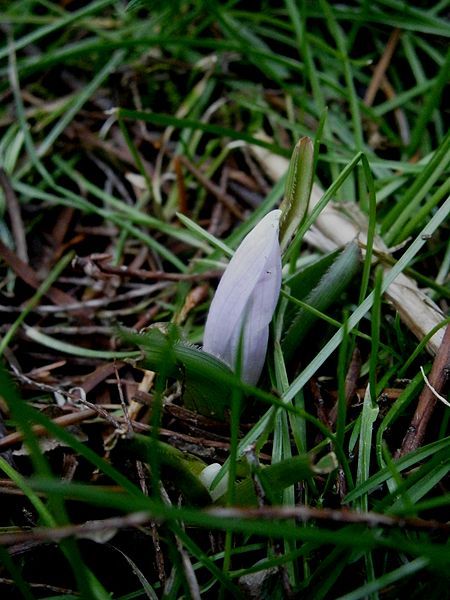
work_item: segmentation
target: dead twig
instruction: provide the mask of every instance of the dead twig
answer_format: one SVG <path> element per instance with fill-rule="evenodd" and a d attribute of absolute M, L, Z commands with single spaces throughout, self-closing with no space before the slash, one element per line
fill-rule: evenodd
<path fill-rule="evenodd" d="M 220 277 L 222 273 L 219 271 L 207 271 L 200 273 L 171 273 L 163 271 L 151 271 L 139 269 L 135 269 L 125 266 L 115 267 L 111 265 L 107 265 L 99 261 L 97 264 L 101 272 L 110 275 L 117 275 L 123 277 L 131 277 L 142 280 L 171 281 L 193 281 L 216 278 Z"/>
<path fill-rule="evenodd" d="M 21 373 L 12 364 L 12 367 L 15 377 L 22 382 L 32 386 L 36 389 L 50 393 L 59 393 L 69 398 L 70 400 L 79 402 L 85 400 L 82 402 L 90 408 L 83 410 L 79 410 L 57 417 L 52 420 L 53 423 L 63 428 L 72 426 L 99 415 L 112 422 L 113 426 L 118 428 L 122 427 L 111 417 L 107 411 L 94 404 L 87 402 L 85 398 L 80 401 L 80 394 L 72 391 L 68 391 L 36 381 Z M 103 364 L 86 377 L 81 388 L 79 386 L 78 390 L 82 389 L 85 394 L 91 391 L 108 377 L 122 368 L 126 364 L 123 362 Z M 0 439 L 0 451 L 22 441 L 24 436 L 20 430 L 6 435 Z M 44 426 L 38 425 L 33 425 L 33 433 L 38 437 L 46 436 L 48 432 Z"/>
<path fill-rule="evenodd" d="M 91 418 L 97 416 L 97 411 L 92 409 L 88 409 L 84 410 L 80 410 L 52 419 L 52 423 L 62 428 L 69 427 Z M 21 431 L 17 431 L 4 436 L 0 441 L 0 451 L 22 441 L 23 439 L 23 434 Z M 40 425 L 34 425 L 32 429 L 35 436 L 40 437 L 47 435 L 47 431 L 45 427 Z"/>
<path fill-rule="evenodd" d="M 317 416 L 322 423 L 325 427 L 330 428 L 330 423 L 329 414 L 324 400 L 322 396 L 321 389 L 319 384 L 315 378 L 310 378 L 309 385 L 315 406 L 316 406 Z"/>
<path fill-rule="evenodd" d="M 325 508 L 318 508 L 301 505 L 302 506 L 281 506 L 277 507 L 265 506 L 257 508 L 236 508 L 232 507 L 222 508 L 212 508 L 204 510 L 208 515 L 226 519 L 237 519 L 254 520 L 258 519 L 269 520 L 285 520 L 294 519 L 302 521 L 317 520 L 344 523 L 360 523 L 372 526 L 401 527 L 424 530 L 431 530 L 450 531 L 450 523 L 423 519 L 415 517 L 400 517 L 372 512 L 359 512 L 351 510 L 341 510 Z"/>
<path fill-rule="evenodd" d="M 21 279 L 32 288 L 37 290 L 40 286 L 41 282 L 33 269 L 0 240 L 0 256 L 16 274 Z M 75 303 L 74 297 L 56 288 L 52 287 L 45 294 L 58 308 L 59 310 Z M 77 303 L 80 315 L 86 316 L 82 305 Z"/>
<path fill-rule="evenodd" d="M 11 224 L 12 233 L 14 240 L 18 258 L 26 263 L 29 262 L 25 231 L 21 213 L 20 206 L 15 193 L 11 185 L 9 178 L 4 169 L 0 168 L 0 185 L 3 190 Z"/>
<path fill-rule="evenodd" d="M 124 415 L 125 420 L 127 427 L 127 431 L 129 435 L 132 435 L 133 431 L 132 421 L 131 421 L 129 413 L 128 406 L 125 399 L 122 386 L 117 368 L 114 369 L 117 386 L 119 396 L 121 405 Z"/>
<path fill-rule="evenodd" d="M 178 195 L 179 212 L 183 214 L 188 214 L 188 200 L 186 186 L 181 165 L 180 157 L 175 155 L 174 160 L 174 168 L 176 176 Z"/>
<path fill-rule="evenodd" d="M 179 160 L 205 188 L 208 191 L 215 196 L 217 200 L 221 203 L 236 217 L 241 220 L 244 220 L 243 212 L 234 198 L 220 189 L 220 187 L 215 184 L 210 180 L 198 169 L 184 156 L 180 155 Z"/>
<path fill-rule="evenodd" d="M 401 35 L 400 29 L 396 28 L 392 32 L 386 45 L 386 47 L 379 61 L 376 66 L 371 80 L 364 97 L 364 102 L 367 106 L 371 106 L 373 103 L 378 90 L 381 87 L 384 75 L 389 65 Z"/>
<path fill-rule="evenodd" d="M 36 527 L 29 531 L 5 534 L 0 535 L 0 545 L 7 546 L 32 540 L 47 540 L 55 542 L 71 537 L 84 538 L 88 538 L 95 537 L 95 534 L 131 527 L 136 527 L 147 523 L 150 519 L 150 514 L 146 512 L 130 513 L 122 517 L 113 517 L 108 519 L 88 521 L 80 525 L 71 525 L 53 528 L 46 528 Z"/>
<path fill-rule="evenodd" d="M 447 381 L 450 373 L 450 325 L 447 325 L 441 345 L 435 358 L 429 379 L 429 385 L 425 384 L 420 396 L 416 410 L 406 434 L 403 440 L 401 448 L 397 451 L 396 456 L 400 457 L 418 448 L 423 441 L 428 423 L 431 417 L 437 402 L 437 398 L 434 392 L 440 393 Z"/>
<path fill-rule="evenodd" d="M 345 379 L 345 398 L 347 406 L 355 393 L 357 382 L 359 378 L 362 364 L 360 350 L 356 347 L 353 352 L 350 364 Z M 334 426 L 336 422 L 338 409 L 338 400 L 329 412 L 328 418 L 331 425 Z"/>
<path fill-rule="evenodd" d="M 28 586 L 36 590 L 44 590 L 48 592 L 53 592 L 60 595 L 79 596 L 80 594 L 73 590 L 66 588 L 59 587 L 44 583 L 27 582 Z M 0 583 L 4 585 L 10 585 L 14 589 L 17 583 L 12 579 L 0 577 Z"/>

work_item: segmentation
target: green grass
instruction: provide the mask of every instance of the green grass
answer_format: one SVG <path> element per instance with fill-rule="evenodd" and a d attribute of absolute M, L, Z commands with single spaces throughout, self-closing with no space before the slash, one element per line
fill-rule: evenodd
<path fill-rule="evenodd" d="M 245 585 L 257 586 L 257 597 L 343 598 L 443 598 L 448 590 L 448 537 L 450 413 L 439 401 L 417 449 L 397 457 L 424 385 L 421 366 L 429 378 L 434 359 L 430 349 L 448 324 L 450 246 L 448 241 L 450 142 L 445 94 L 449 68 L 447 2 L 402 2 L 260 1 L 258 10 L 249 2 L 190 0 L 166 2 L 104 0 L 62 3 L 51 0 L 21 0 L 0 4 L 3 37 L 0 48 L 0 163 L 6 183 L 0 191 L 0 407 L 5 435 L 20 432 L 21 437 L 1 446 L 0 593 L 9 598 L 246 598 Z M 220 272 L 244 236 L 284 198 L 287 213 L 282 294 L 272 323 L 267 361 L 258 386 L 245 385 L 232 371 L 200 350 L 207 311 Z M 366 242 L 340 253 L 329 231 L 327 249 L 311 243 L 311 233 L 331 207 L 365 223 Z M 424 290 L 440 311 L 421 329 L 412 324 L 408 308 L 391 304 L 390 287 L 402 273 Z M 211 487 L 227 477 L 227 493 L 212 507 L 197 475 L 207 464 L 223 464 Z M 394 27 L 401 33 L 372 104 L 363 99 Z M 282 162 L 289 158 L 300 137 L 306 137 L 296 152 L 305 159 L 288 173 L 284 162 L 274 173 L 260 153 Z M 304 215 L 312 180 L 325 191 L 314 209 Z M 62 427 L 67 414 L 97 406 L 98 411 Z M 24 233 L 30 268 L 14 258 L 22 243 Z"/>

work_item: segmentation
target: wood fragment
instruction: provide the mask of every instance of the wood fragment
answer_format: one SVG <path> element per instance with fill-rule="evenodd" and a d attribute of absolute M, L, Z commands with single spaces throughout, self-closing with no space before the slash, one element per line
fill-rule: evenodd
<path fill-rule="evenodd" d="M 425 384 L 419 398 L 418 404 L 410 425 L 403 440 L 401 448 L 396 453 L 397 458 L 409 453 L 418 448 L 421 444 L 425 436 L 427 427 L 437 402 L 437 399 L 429 385 Z M 429 382 L 434 389 L 440 394 L 449 378 L 450 372 L 450 325 L 447 325 L 441 346 L 435 358 L 429 378 Z"/>
<path fill-rule="evenodd" d="M 197 306 L 208 299 L 209 285 L 203 284 L 195 287 L 189 291 L 182 307 L 178 313 L 175 317 L 174 322 L 178 325 L 182 325 L 186 320 L 192 310 Z"/>
<path fill-rule="evenodd" d="M 345 380 L 345 398 L 347 405 L 351 400 L 355 393 L 357 388 L 357 382 L 359 378 L 362 364 L 361 355 L 359 349 L 355 346 Z M 338 399 L 330 411 L 328 418 L 332 426 L 336 423 L 338 408 Z"/>
<path fill-rule="evenodd" d="M 33 540 L 40 540 L 59 541 L 69 537 L 88 538 L 92 537 L 95 533 L 131 527 L 137 527 L 149 521 L 149 514 L 146 512 L 139 512 L 122 516 L 99 520 L 88 521 L 82 524 L 59 526 L 61 527 L 36 527 L 28 531 L 24 531 L 19 533 L 0 534 L 0 545 L 5 546 Z"/>
<path fill-rule="evenodd" d="M 19 277 L 29 286 L 36 290 L 40 287 L 41 282 L 34 270 L 0 240 L 0 256 L 16 274 Z M 63 291 L 52 286 L 45 294 L 56 306 L 61 307 L 73 304 L 76 302 L 72 296 Z M 86 312 L 80 304 L 78 312 L 80 317 L 86 317 Z"/>
<path fill-rule="evenodd" d="M 310 389 L 316 408 L 317 416 L 322 423 L 326 428 L 330 428 L 330 422 L 328 412 L 322 395 L 320 386 L 316 378 L 310 378 L 309 385 Z"/>
<path fill-rule="evenodd" d="M 178 202 L 179 212 L 183 214 L 187 214 L 188 208 L 187 194 L 184 176 L 182 171 L 180 157 L 175 155 L 174 160 L 174 168 L 176 176 L 177 187 L 178 195 Z"/>
<path fill-rule="evenodd" d="M 75 209 L 67 206 L 62 208 L 51 234 L 51 238 L 55 246 L 58 247 L 62 245 L 66 236 L 71 222 L 74 215 Z"/>
<path fill-rule="evenodd" d="M 63 428 L 77 424 L 97 416 L 97 411 L 90 409 L 86 409 L 73 412 L 67 415 L 63 415 L 52 420 L 53 423 Z M 22 441 L 23 439 L 23 434 L 21 431 L 17 431 L 4 436 L 0 441 L 0 451 Z M 32 429 L 35 436 L 40 437 L 47 435 L 47 431 L 46 428 L 40 425 L 34 425 Z"/>
<path fill-rule="evenodd" d="M 236 217 L 241 220 L 244 220 L 244 214 L 236 201 L 232 196 L 225 192 L 218 186 L 209 179 L 183 155 L 178 157 L 181 162 L 204 187 L 208 191 Z"/>
<path fill-rule="evenodd" d="M 388 68 L 401 35 L 401 30 L 397 28 L 392 31 L 392 32 L 389 38 L 384 51 L 374 70 L 373 76 L 367 89 L 364 98 L 364 103 L 368 106 L 372 106 L 373 103 L 378 90 L 381 87 L 383 78 L 387 69 Z"/>
<path fill-rule="evenodd" d="M 98 274 L 103 273 L 107 275 L 116 275 L 122 277 L 132 277 L 140 280 L 173 281 L 194 281 L 221 277 L 221 271 L 207 271 L 200 273 L 174 273 L 158 270 L 151 270 L 137 269 L 130 266 L 121 266 L 117 267 L 110 264 L 106 264 L 105 261 L 111 258 L 107 254 L 104 258 L 90 257 L 93 264 L 98 267 Z M 82 267 L 87 259 L 78 257 L 76 263 Z"/>
<path fill-rule="evenodd" d="M 115 368 L 114 371 L 121 405 L 127 427 L 128 434 L 132 436 L 133 430 L 132 421 L 131 421 L 128 408 L 129 408 L 125 400 L 122 386 L 117 368 Z"/>
<path fill-rule="evenodd" d="M 107 414 L 105 410 L 95 405 L 85 402 L 85 404 L 90 404 L 88 409 L 79 410 L 54 418 L 52 422 L 61 427 L 69 427 L 99 415 L 99 411 L 103 417 Z M 112 374 L 123 367 L 126 363 L 120 361 L 101 365 L 85 378 L 81 387 L 86 394 L 91 391 Z M 32 384 L 37 389 L 51 393 L 57 392 L 62 393 L 62 391 L 56 387 L 33 381 L 33 380 L 13 368 L 14 376 L 24 382 Z M 0 439 L 0 451 L 22 441 L 24 436 L 20 430 L 12 433 L 5 435 Z M 33 433 L 39 438 L 48 434 L 46 428 L 40 425 L 33 425 Z M 79 394 L 75 395 L 70 392 L 64 392 L 67 396 L 71 397 L 75 400 L 79 400 Z M 113 425 L 117 425 L 116 420 Z"/>
<path fill-rule="evenodd" d="M 3 190 L 8 213 L 10 218 L 12 234 L 14 239 L 17 255 L 19 259 L 26 263 L 29 263 L 28 253 L 25 230 L 21 214 L 20 206 L 7 174 L 2 167 L 0 170 L 0 185 Z"/>
<path fill-rule="evenodd" d="M 296 519 L 300 521 L 307 521 L 314 520 L 344 523 L 362 523 L 372 526 L 398 527 L 425 530 L 431 530 L 450 531 L 450 523 L 413 517 L 402 517 L 367 511 L 363 512 L 346 509 L 340 510 L 336 509 L 311 507 L 304 505 L 298 506 L 265 506 L 257 508 L 219 507 L 206 509 L 205 514 L 226 519 L 243 519 L 247 520 L 264 519 L 270 521 Z"/>

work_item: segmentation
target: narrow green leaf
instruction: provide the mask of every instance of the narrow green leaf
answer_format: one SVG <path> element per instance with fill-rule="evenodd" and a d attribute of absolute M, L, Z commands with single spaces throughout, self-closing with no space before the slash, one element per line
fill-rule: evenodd
<path fill-rule="evenodd" d="M 360 251 L 357 243 L 351 243 L 339 255 L 311 293 L 306 297 L 305 303 L 324 313 L 342 294 L 347 287 L 352 281 L 360 266 Z M 291 323 L 282 341 L 282 347 L 286 362 L 290 362 L 299 347 L 316 320 L 315 316 L 304 309 L 300 309 Z"/>
<path fill-rule="evenodd" d="M 280 242 L 281 252 L 284 252 L 307 213 L 309 200 L 313 181 L 313 145 L 310 138 L 303 137 L 295 145 L 289 165 L 286 183 L 286 188 L 284 198 L 280 206 L 282 213 L 280 221 Z"/>
<path fill-rule="evenodd" d="M 397 460 L 395 464 L 398 471 L 401 472 L 410 467 L 443 450 L 449 451 L 450 447 L 450 436 L 420 448 Z M 344 502 L 348 503 L 352 502 L 364 494 L 368 494 L 384 483 L 391 475 L 389 468 L 385 467 L 373 475 L 365 481 L 363 481 L 357 486 L 344 498 Z"/>

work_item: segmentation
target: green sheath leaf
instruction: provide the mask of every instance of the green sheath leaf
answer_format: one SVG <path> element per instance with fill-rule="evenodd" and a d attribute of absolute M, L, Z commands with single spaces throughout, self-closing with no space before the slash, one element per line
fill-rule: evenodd
<path fill-rule="evenodd" d="M 305 301 L 307 304 L 320 311 L 324 312 L 335 302 L 350 283 L 360 268 L 360 252 L 357 242 L 352 242 L 340 254 L 329 269 L 321 279 L 319 283 L 307 297 Z M 316 316 L 304 309 L 299 309 L 288 330 L 282 342 L 282 347 L 286 362 L 291 360 L 296 350 L 316 320 Z"/>

